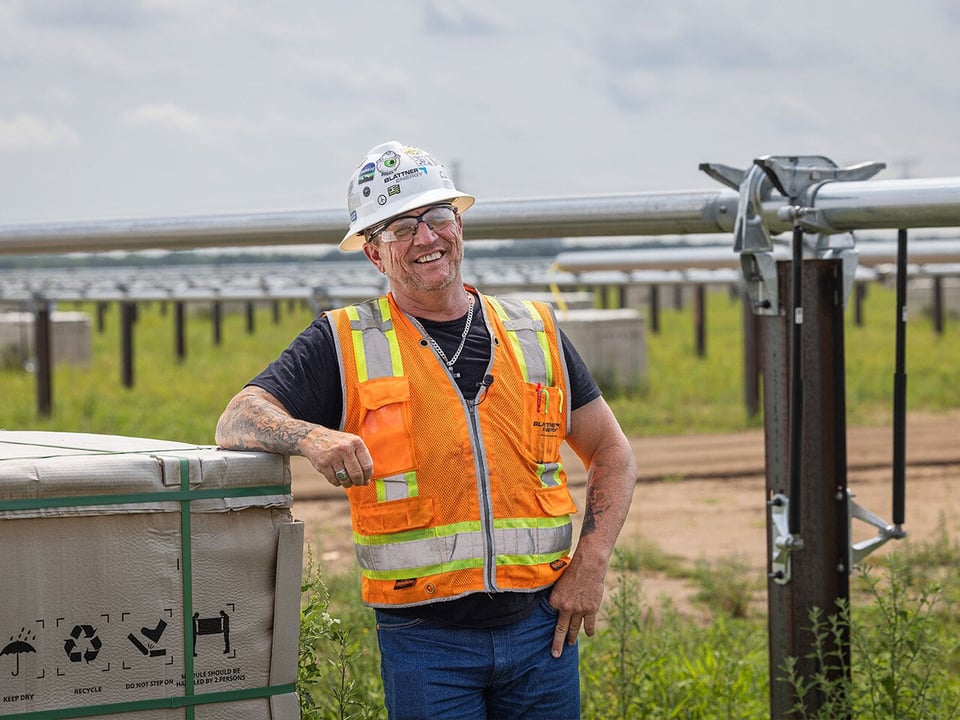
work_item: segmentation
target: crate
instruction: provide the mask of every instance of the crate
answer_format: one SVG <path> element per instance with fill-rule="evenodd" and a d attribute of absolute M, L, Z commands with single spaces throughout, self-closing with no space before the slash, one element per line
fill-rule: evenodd
<path fill-rule="evenodd" d="M 142 720 L 196 719 L 201 720 L 293 720 L 299 717 L 296 684 L 303 526 L 292 518 L 288 459 L 267 453 L 229 451 L 158 440 L 91 434 L 0 431 L 0 577 L 4 578 L 0 611 L 0 715 L 20 718 L 121 717 Z"/>

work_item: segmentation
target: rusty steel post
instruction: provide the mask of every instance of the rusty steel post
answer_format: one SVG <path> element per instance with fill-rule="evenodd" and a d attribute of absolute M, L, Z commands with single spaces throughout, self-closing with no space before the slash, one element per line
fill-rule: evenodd
<path fill-rule="evenodd" d="M 213 336 L 212 334 L 213 344 L 218 347 L 222 341 L 222 320 L 223 312 L 222 303 L 218 300 L 212 303 L 211 311 L 212 329 Z"/>
<path fill-rule="evenodd" d="M 52 342 L 52 313 L 50 303 L 43 299 L 37 299 L 34 317 L 34 335 L 37 399 L 37 413 L 39 417 L 50 417 L 52 413 L 53 396 L 52 385 L 53 366 L 54 362 Z"/>
<path fill-rule="evenodd" d="M 702 284 L 697 284 L 695 288 L 694 299 L 695 297 L 694 308 L 695 342 L 696 355 L 701 358 L 706 357 L 706 287 Z"/>
<path fill-rule="evenodd" d="M 649 303 L 650 329 L 652 333 L 659 334 L 660 330 L 660 286 L 656 284 L 649 285 Z"/>
<path fill-rule="evenodd" d="M 126 388 L 134 388 L 134 341 L 133 336 L 137 310 L 136 304 L 131 301 L 124 301 L 120 303 L 121 317 L 121 377 L 122 385 Z"/>
<path fill-rule="evenodd" d="M 186 341 L 185 324 L 186 320 L 185 305 L 183 301 L 179 300 L 174 303 L 174 324 L 175 346 L 175 353 L 178 363 L 183 363 L 186 356 Z"/>
<path fill-rule="evenodd" d="M 787 582 L 770 577 L 768 588 L 769 664 L 771 718 L 791 718 L 798 698 L 813 712 L 824 700 L 814 694 L 800 699 L 784 678 L 787 659 L 795 657 L 797 672 L 807 683 L 820 671 L 834 678 L 849 671 L 849 638 L 842 636 L 838 647 L 829 649 L 845 660 L 834 668 L 819 668 L 809 656 L 815 647 L 809 614 L 818 608 L 824 618 L 838 613 L 838 602 L 846 602 L 849 595 L 849 532 L 847 514 L 845 399 L 843 332 L 843 281 L 840 260 L 804 260 L 801 275 L 804 305 L 800 362 L 805 384 L 802 424 L 800 496 L 788 500 L 799 505 L 803 546 L 790 552 L 790 573 Z M 790 427 L 791 327 L 793 320 L 790 263 L 777 264 L 783 306 L 778 314 L 762 316 L 767 499 L 790 494 Z M 768 515 L 768 558 L 774 555 L 772 516 Z"/>
<path fill-rule="evenodd" d="M 743 384 L 745 409 L 749 417 L 756 417 L 760 412 L 761 359 L 760 322 L 759 318 L 753 311 L 750 303 L 750 299 L 745 290 L 741 290 L 742 317 Z"/>

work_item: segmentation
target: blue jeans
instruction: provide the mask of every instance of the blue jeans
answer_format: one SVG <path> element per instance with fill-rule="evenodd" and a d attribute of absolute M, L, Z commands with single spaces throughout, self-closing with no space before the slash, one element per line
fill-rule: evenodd
<path fill-rule="evenodd" d="M 404 618 L 377 612 L 377 628 L 386 705 L 390 720 L 440 720 L 450 718 L 458 720 L 574 720 L 580 717 L 578 646 L 565 646 L 561 658 L 552 658 L 550 651 L 558 614 L 549 604 L 545 595 L 531 615 L 510 625 L 481 629 L 469 629 L 445 627 L 419 619 Z"/>

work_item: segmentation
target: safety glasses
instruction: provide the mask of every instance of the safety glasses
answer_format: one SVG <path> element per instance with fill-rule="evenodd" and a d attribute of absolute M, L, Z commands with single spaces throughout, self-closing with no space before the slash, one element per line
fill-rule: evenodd
<path fill-rule="evenodd" d="M 451 204 L 433 205 L 418 215 L 406 216 L 390 221 L 380 229 L 376 229 L 368 233 L 368 240 L 380 239 L 384 243 L 409 241 L 416 235 L 420 223 L 425 223 L 432 232 L 438 233 L 450 227 L 456 218 L 456 212 Z"/>

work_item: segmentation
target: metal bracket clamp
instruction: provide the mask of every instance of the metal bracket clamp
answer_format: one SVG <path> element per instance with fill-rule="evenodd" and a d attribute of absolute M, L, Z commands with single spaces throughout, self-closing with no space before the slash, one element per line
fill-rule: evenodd
<path fill-rule="evenodd" d="M 739 197 L 734 229 L 734 251 L 740 254 L 741 268 L 751 306 L 756 314 L 779 314 L 779 301 L 773 240 L 762 215 L 763 202 L 769 199 L 774 186 L 762 168 L 755 163 L 745 171 L 721 164 L 704 163 L 700 165 L 700 169 L 714 179 L 739 192 Z"/>
<path fill-rule="evenodd" d="M 872 537 L 856 543 L 851 542 L 849 557 L 849 568 L 857 567 L 863 559 L 891 539 L 902 539 L 906 537 L 906 533 L 901 526 L 888 524 L 877 515 L 857 503 L 853 500 L 854 494 L 848 488 L 848 521 L 852 530 L 852 520 L 859 519 L 878 529 L 878 534 Z"/>
<path fill-rule="evenodd" d="M 740 254 L 741 266 L 748 294 L 755 314 L 779 315 L 779 297 L 773 239 L 763 214 L 763 203 L 772 199 L 772 191 L 777 191 L 789 203 L 777 211 L 777 218 L 799 226 L 811 236 L 803 242 L 817 258 L 835 257 L 842 260 L 844 279 L 844 304 L 854 281 L 858 257 L 854 245 L 853 235 L 849 233 L 838 234 L 821 211 L 814 207 L 816 193 L 825 183 L 868 179 L 884 168 L 886 164 L 870 162 L 840 169 L 831 159 L 821 156 L 764 156 L 754 160 L 753 165 L 745 171 L 719 164 L 701 164 L 700 169 L 713 178 L 738 191 L 740 196 L 734 230 L 734 250 Z"/>
<path fill-rule="evenodd" d="M 789 498 L 782 494 L 776 494 L 767 503 L 771 514 L 769 526 L 770 534 L 771 562 L 770 570 L 768 577 L 778 584 L 785 585 L 791 581 L 791 552 L 803 549 L 803 539 L 799 536 L 790 534 L 788 527 L 789 507 Z"/>

